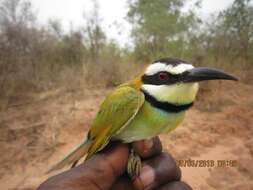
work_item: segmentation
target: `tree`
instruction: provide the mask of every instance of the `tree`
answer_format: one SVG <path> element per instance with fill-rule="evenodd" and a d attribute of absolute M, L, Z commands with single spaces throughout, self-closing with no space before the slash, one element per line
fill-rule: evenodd
<path fill-rule="evenodd" d="M 139 59 L 150 59 L 156 57 L 172 55 L 175 56 L 182 56 L 184 49 L 188 47 L 183 45 L 187 40 L 186 34 L 190 31 L 193 25 L 196 24 L 197 18 L 193 11 L 186 13 L 181 12 L 185 2 L 184 0 L 129 0 L 129 9 L 127 17 L 129 22 L 133 25 L 132 36 L 134 40 L 135 46 L 135 51 Z"/>
<path fill-rule="evenodd" d="M 230 36 L 233 40 L 233 44 L 232 48 L 236 47 L 237 51 L 234 48 L 234 50 L 237 55 L 237 56 L 241 56 L 246 60 L 248 60 L 250 51 L 249 52 L 250 43 L 252 43 L 253 39 L 253 7 L 250 3 L 250 0 L 235 0 L 231 6 L 226 10 L 219 15 L 222 17 L 224 17 L 223 22 L 224 28 L 226 32 L 226 35 Z"/>
<path fill-rule="evenodd" d="M 250 61 L 253 57 L 250 52 L 252 52 L 253 40 L 253 7 L 249 0 L 234 0 L 234 2 L 225 10 L 221 12 L 216 16 L 213 16 L 213 20 L 209 23 L 205 32 L 205 42 L 209 41 L 207 49 L 210 53 L 214 55 L 216 61 L 221 58 L 226 58 L 229 62 L 233 62 L 241 58 L 246 61 Z"/>
<path fill-rule="evenodd" d="M 28 26 L 34 22 L 36 18 L 34 13 L 32 9 L 32 5 L 31 5 L 30 1 L 26 0 L 3 0 L 1 1 L 0 2 L 1 3 L 0 10 L 0 24 L 2 31 L 4 28 L 5 27 L 11 25 L 23 25 Z"/>
<path fill-rule="evenodd" d="M 62 56 L 64 57 L 64 62 L 67 64 L 77 65 L 82 63 L 85 51 L 86 50 L 84 45 L 83 44 L 83 37 L 80 31 L 71 31 L 70 34 L 64 36 L 62 41 L 64 46 L 64 51 Z"/>
<path fill-rule="evenodd" d="M 28 64 L 34 65 L 33 59 L 28 55 L 32 55 L 34 50 L 33 44 L 34 36 L 33 26 L 36 19 L 35 15 L 32 8 L 30 1 L 26 0 L 2 0 L 0 3 L 0 77 L 0 86 L 4 85 L 7 78 L 7 74 L 11 73 L 16 74 L 21 74 L 17 72 L 23 67 L 27 67 Z M 26 74 L 23 76 L 27 76 Z"/>
<path fill-rule="evenodd" d="M 55 36 L 59 39 L 61 39 L 63 35 L 63 28 L 61 23 L 60 20 L 56 19 L 50 19 L 48 22 L 48 28 L 50 33 L 53 33 L 51 34 Z"/>
<path fill-rule="evenodd" d="M 93 1 L 93 8 L 91 12 L 88 17 L 85 17 L 85 14 L 84 17 L 86 22 L 86 26 L 84 28 L 85 44 L 87 44 L 89 51 L 91 61 L 97 63 L 99 62 L 99 58 L 101 53 L 101 51 L 106 41 L 106 37 L 104 32 L 101 26 L 101 19 L 99 15 L 99 5 L 97 1 Z"/>

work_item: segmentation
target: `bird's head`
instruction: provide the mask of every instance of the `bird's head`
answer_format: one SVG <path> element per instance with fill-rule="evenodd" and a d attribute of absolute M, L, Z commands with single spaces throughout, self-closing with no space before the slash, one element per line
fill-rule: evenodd
<path fill-rule="evenodd" d="M 208 80 L 238 80 L 237 78 L 222 71 L 215 69 L 208 68 L 202 67 L 196 67 L 184 61 L 178 59 L 168 58 L 164 58 L 154 62 L 147 67 L 144 73 L 141 78 L 142 81 L 141 90 L 150 95 L 157 100 L 163 102 L 167 102 L 172 104 L 179 105 L 188 104 L 194 102 L 199 88 L 198 82 Z"/>

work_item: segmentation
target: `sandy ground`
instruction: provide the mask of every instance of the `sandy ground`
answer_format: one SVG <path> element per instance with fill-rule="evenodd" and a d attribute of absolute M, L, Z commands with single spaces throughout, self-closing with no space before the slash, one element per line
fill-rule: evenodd
<path fill-rule="evenodd" d="M 165 152 L 169 151 L 181 164 L 183 180 L 190 184 L 195 190 L 212 190 L 216 189 L 229 190 L 235 190 L 239 189 L 248 190 L 253 190 L 253 141 L 252 137 L 253 133 L 253 85 L 237 84 L 230 82 L 212 82 L 209 86 L 216 86 L 215 90 L 211 91 L 206 89 L 203 90 L 194 108 L 189 111 L 185 120 L 182 125 L 170 134 L 161 136 Z M 67 92 L 60 89 L 41 94 L 32 94 L 28 96 L 19 96 L 19 98 L 13 98 L 8 109 L 0 114 L 0 189 L 7 190 L 33 190 L 44 180 L 50 176 L 43 174 L 47 169 L 56 162 L 60 160 L 68 151 L 81 141 L 90 125 L 91 120 L 97 111 L 99 105 L 109 90 L 102 89 L 98 90 L 71 91 Z M 210 161 L 215 165 L 208 166 L 202 164 Z M 197 164 L 191 166 L 190 162 Z M 227 164 L 220 164 L 224 162 Z"/>

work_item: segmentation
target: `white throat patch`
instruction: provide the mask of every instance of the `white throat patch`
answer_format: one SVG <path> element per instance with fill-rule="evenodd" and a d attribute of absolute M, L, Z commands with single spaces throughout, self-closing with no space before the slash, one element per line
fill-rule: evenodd
<path fill-rule="evenodd" d="M 151 95 L 159 101 L 172 103 L 173 104 L 187 104 L 192 102 L 195 100 L 198 90 L 199 86 L 198 83 L 186 83 L 188 84 L 180 83 L 182 84 L 166 85 L 156 85 L 146 84 L 142 85 L 142 89 Z"/>
<path fill-rule="evenodd" d="M 157 73 L 162 71 L 166 71 L 172 74 L 178 74 L 183 73 L 183 72 L 194 68 L 194 66 L 190 64 L 182 63 L 179 64 L 175 66 L 171 65 L 167 65 L 163 63 L 159 62 L 155 63 L 154 63 L 149 66 L 146 70 L 145 74 L 148 75 L 153 75 Z"/>

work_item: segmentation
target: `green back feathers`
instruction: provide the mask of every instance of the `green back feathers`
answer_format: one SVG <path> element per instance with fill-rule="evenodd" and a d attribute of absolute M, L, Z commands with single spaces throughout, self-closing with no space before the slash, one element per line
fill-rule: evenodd
<path fill-rule="evenodd" d="M 89 157 L 106 146 L 110 139 L 121 131 L 135 116 L 144 102 L 144 97 L 143 93 L 127 85 L 123 85 L 115 89 L 105 100 L 102 104 L 98 113 L 92 124 L 89 134 L 89 139 L 92 143 L 89 149 L 87 158 Z"/>

